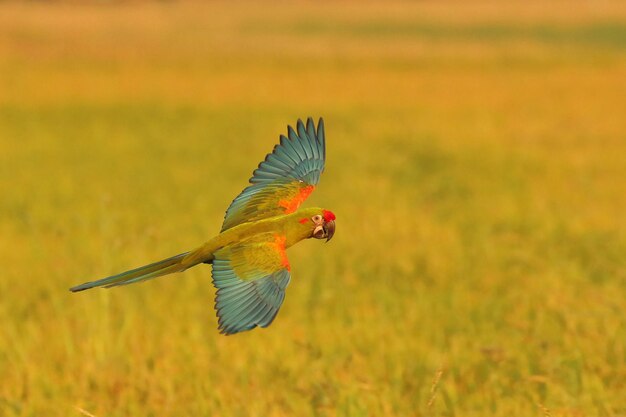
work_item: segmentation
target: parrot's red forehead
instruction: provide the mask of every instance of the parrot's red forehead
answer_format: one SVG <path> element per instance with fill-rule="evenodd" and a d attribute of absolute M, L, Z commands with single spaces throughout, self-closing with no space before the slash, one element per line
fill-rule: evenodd
<path fill-rule="evenodd" d="M 327 222 L 334 221 L 336 218 L 335 214 L 332 212 L 328 210 L 323 210 L 323 214 L 322 212 L 325 221 Z"/>

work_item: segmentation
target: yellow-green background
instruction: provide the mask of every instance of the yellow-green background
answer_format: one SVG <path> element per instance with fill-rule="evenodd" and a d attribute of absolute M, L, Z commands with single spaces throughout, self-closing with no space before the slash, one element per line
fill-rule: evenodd
<path fill-rule="evenodd" d="M 626 6 L 609 2 L 523 2 L 514 3 L 414 2 L 178 3 L 0 3 L 0 416 L 492 416 L 624 416 L 626 406 Z M 337 214 L 337 234 L 330 244 L 307 240 L 289 251 L 293 278 L 279 316 L 271 327 L 227 338 L 217 333 L 209 266 L 201 266 L 178 275 L 135 286 L 70 294 L 66 288 L 190 249 L 218 232 L 224 210 L 289 123 L 310 116 L 326 118 L 328 162 L 320 185 L 307 204 L 330 208 Z"/>

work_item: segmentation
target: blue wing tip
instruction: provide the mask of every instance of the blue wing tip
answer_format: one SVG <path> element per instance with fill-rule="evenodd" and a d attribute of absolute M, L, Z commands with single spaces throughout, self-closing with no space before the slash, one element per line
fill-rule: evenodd
<path fill-rule="evenodd" d="M 309 116 L 307 119 L 306 124 L 299 118 L 296 123 L 296 130 L 290 125 L 286 126 L 288 131 L 287 136 L 290 139 L 295 140 L 298 135 L 296 131 L 300 132 L 301 130 L 307 132 L 312 132 L 315 137 L 310 139 L 315 139 L 319 142 L 322 142 L 324 138 L 324 117 L 319 117 L 317 125 L 317 129 L 315 129 L 315 123 L 313 117 Z M 286 138 L 284 135 L 281 135 L 281 139 L 282 141 L 284 136 Z"/>
<path fill-rule="evenodd" d="M 319 137 L 320 131 L 323 133 L 324 131 L 324 121 L 323 117 L 320 117 L 318 121 L 318 126 L 317 133 Z"/>

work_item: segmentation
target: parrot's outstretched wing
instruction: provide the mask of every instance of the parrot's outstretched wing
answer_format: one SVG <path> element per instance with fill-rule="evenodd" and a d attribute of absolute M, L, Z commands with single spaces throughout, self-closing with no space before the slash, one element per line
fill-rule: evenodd
<path fill-rule="evenodd" d="M 312 118 L 308 118 L 306 125 L 299 119 L 295 130 L 289 125 L 287 137 L 281 135 L 280 142 L 253 173 L 249 181 L 251 185 L 244 189 L 233 201 L 226 212 L 222 227 L 222 231 L 242 223 L 294 212 L 310 194 L 318 183 L 325 164 L 325 139 L 323 119 L 320 118 L 316 129 Z"/>
<path fill-rule="evenodd" d="M 213 282 L 217 290 L 215 302 L 220 332 L 229 335 L 259 327 L 267 327 L 272 323 L 283 301 L 286 288 L 290 280 L 289 265 L 285 251 L 285 237 L 272 233 L 262 233 L 232 245 L 227 246 L 215 252 L 215 258 L 212 263 L 212 272 Z"/>

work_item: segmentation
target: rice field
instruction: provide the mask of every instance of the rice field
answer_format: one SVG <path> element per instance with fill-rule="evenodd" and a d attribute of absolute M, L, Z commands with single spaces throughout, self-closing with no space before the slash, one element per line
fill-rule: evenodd
<path fill-rule="evenodd" d="M 626 5 L 616 2 L 305 2 L 266 4 L 245 2 L 7 2 L 0 2 L 0 296 L 0 415 L 9 417 L 44 416 L 625 416 L 626 412 Z M 325 118 L 328 161 L 321 183 L 305 205 L 327 207 L 337 214 L 337 232 L 328 245 L 309 239 L 289 250 L 293 276 L 282 309 L 271 327 L 228 337 L 218 335 L 209 265 L 137 285 L 71 294 L 67 288 L 194 248 L 219 232 L 225 209 L 290 123 L 309 116 Z"/>

